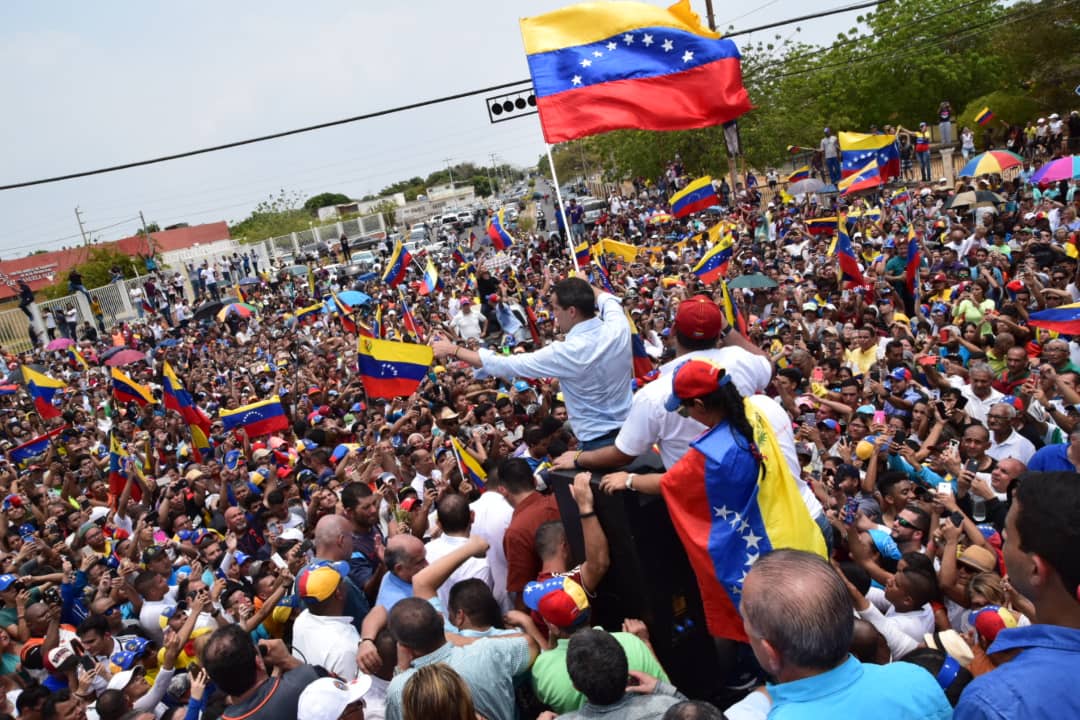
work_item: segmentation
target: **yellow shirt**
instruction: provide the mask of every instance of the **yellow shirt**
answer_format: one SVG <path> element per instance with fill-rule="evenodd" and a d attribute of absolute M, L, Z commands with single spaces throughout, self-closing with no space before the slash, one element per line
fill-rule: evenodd
<path fill-rule="evenodd" d="M 866 374 L 870 369 L 878 360 L 878 348 L 876 343 L 865 351 L 857 347 L 849 349 L 845 351 L 845 361 L 857 370 L 857 374 Z"/>

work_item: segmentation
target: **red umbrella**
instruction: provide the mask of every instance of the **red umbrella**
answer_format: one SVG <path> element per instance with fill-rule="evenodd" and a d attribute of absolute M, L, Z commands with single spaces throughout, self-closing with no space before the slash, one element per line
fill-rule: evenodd
<path fill-rule="evenodd" d="M 145 354 L 139 351 L 131 349 L 125 349 L 113 354 L 105 360 L 105 365 L 117 367 L 131 364 L 140 361 L 145 360 Z"/>

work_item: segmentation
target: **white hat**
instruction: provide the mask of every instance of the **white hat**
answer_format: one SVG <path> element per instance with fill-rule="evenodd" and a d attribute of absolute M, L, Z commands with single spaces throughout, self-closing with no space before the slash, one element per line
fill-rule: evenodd
<path fill-rule="evenodd" d="M 965 669 L 975 659 L 971 648 L 964 639 L 957 631 L 950 629 L 944 631 L 924 634 L 924 641 L 929 648 L 936 649 L 944 652 L 958 661 Z"/>
<path fill-rule="evenodd" d="M 108 507 L 100 506 L 96 506 L 90 510 L 89 521 L 95 523 L 103 519 L 108 517 L 111 511 Z"/>
<path fill-rule="evenodd" d="M 1049 117 L 1052 121 L 1053 120 L 1059 119 L 1059 115 L 1057 113 L 1053 113 L 1049 115 Z"/>
<path fill-rule="evenodd" d="M 303 533 L 297 528 L 290 528 L 279 534 L 278 539 L 288 541 L 303 541 L 304 537 Z"/>
<path fill-rule="evenodd" d="M 131 669 L 120 672 L 112 676 L 107 685 L 107 689 L 124 691 L 132 680 L 136 673 L 143 675 L 145 672 L 141 665 L 136 665 Z"/>
<path fill-rule="evenodd" d="M 354 681 L 347 683 L 334 678 L 326 677 L 318 679 L 308 685 L 300 695 L 297 708 L 297 720 L 322 720 L 338 718 L 348 705 L 364 697 L 372 683 L 370 676 L 361 673 Z"/>

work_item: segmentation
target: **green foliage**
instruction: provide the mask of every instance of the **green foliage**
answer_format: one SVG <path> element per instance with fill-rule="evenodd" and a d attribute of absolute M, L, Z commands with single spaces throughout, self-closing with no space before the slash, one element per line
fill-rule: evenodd
<path fill-rule="evenodd" d="M 141 227 L 136 230 L 135 235 L 139 236 L 143 236 L 147 233 L 153 233 L 162 231 L 159 224 L 155 222 L 151 222 L 147 224 L 145 232 Z"/>
<path fill-rule="evenodd" d="M 230 235 L 242 242 L 255 242 L 290 233 L 308 229 L 311 218 L 307 210 L 303 208 L 298 194 L 281 189 L 277 196 L 272 195 L 258 204 L 247 218 L 230 226 Z"/>
<path fill-rule="evenodd" d="M 1042 112 L 1042 107 L 1038 101 L 1026 94 L 1001 90 L 971 100 L 959 115 L 957 121 L 958 127 L 967 126 L 977 130 L 978 126 L 974 118 L 984 107 L 988 107 L 994 115 L 990 125 L 999 129 L 1003 123 L 1007 125 L 1018 124 L 1022 126 L 1029 120 Z"/>
<path fill-rule="evenodd" d="M 325 192 L 309 198 L 303 203 L 303 207 L 307 212 L 313 216 L 317 216 L 319 208 L 335 205 L 347 204 L 352 201 L 346 194 Z"/>
<path fill-rule="evenodd" d="M 384 200 L 373 208 L 374 211 L 382 214 L 384 225 L 388 228 L 396 226 L 396 215 L 397 205 L 393 202 L 389 200 Z"/>
<path fill-rule="evenodd" d="M 134 257 L 110 247 L 90 247 L 87 261 L 75 267 L 83 277 L 83 283 L 88 288 L 95 288 L 106 285 L 111 281 L 111 268 L 118 267 L 123 271 L 125 278 L 135 277 L 136 266 L 143 273 L 143 260 L 139 257 Z M 45 288 L 40 292 L 48 299 L 55 299 L 69 294 L 67 275 L 57 278 L 54 284 Z"/>

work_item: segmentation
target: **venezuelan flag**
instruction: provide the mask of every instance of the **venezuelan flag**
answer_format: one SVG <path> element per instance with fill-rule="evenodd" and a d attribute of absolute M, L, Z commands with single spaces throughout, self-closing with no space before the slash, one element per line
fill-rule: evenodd
<path fill-rule="evenodd" d="M 452 259 L 456 264 L 461 265 L 466 264 L 466 259 L 464 255 L 459 247 L 455 245 L 452 254 Z M 472 238 L 475 239 L 475 233 L 471 233 Z"/>
<path fill-rule="evenodd" d="M 612 284 L 608 275 L 602 264 L 594 261 L 592 266 L 596 269 L 597 283 L 606 291 L 612 294 L 616 294 L 616 291 Z"/>
<path fill-rule="evenodd" d="M 578 267 L 585 267 L 590 263 L 591 259 L 590 247 L 587 240 L 575 247 L 575 254 L 576 262 Z"/>
<path fill-rule="evenodd" d="M 919 274 L 919 270 L 921 262 L 921 255 L 919 243 L 919 239 L 914 230 L 913 224 L 909 229 L 908 242 L 908 249 L 907 260 L 905 270 L 905 280 L 908 291 L 912 297 L 916 296 L 918 286 Z"/>
<path fill-rule="evenodd" d="M 864 285 L 865 281 L 855 256 L 853 246 L 846 230 L 846 222 L 843 222 L 838 234 L 836 245 L 836 251 L 839 263 L 838 282 L 846 283 L 848 287 L 854 285 Z"/>
<path fill-rule="evenodd" d="M 431 258 L 428 256 L 423 276 L 423 294 L 427 294 L 435 292 L 440 285 L 438 272 Z"/>
<path fill-rule="evenodd" d="M 844 178 L 861 172 L 871 161 L 875 161 L 883 182 L 900 175 L 900 157 L 895 135 L 882 135 L 845 132 L 839 132 L 838 137 L 841 153 L 841 171 Z"/>
<path fill-rule="evenodd" d="M 295 311 L 294 316 L 298 322 L 314 319 L 317 313 L 321 311 L 324 307 L 324 303 L 320 301 L 320 302 L 305 307 Z"/>
<path fill-rule="evenodd" d="M 728 264 L 733 254 L 733 241 L 730 234 L 725 234 L 713 247 L 709 249 L 691 271 L 704 283 L 709 284 L 726 274 Z"/>
<path fill-rule="evenodd" d="M 671 197 L 669 202 L 672 214 L 676 217 L 683 217 L 697 212 L 701 212 L 711 206 L 719 204 L 719 200 L 710 176 L 705 176 L 694 181 Z"/>
<path fill-rule="evenodd" d="M 541 336 L 539 330 L 537 317 L 532 307 L 529 303 L 522 303 L 527 317 L 529 331 L 534 344 L 534 349 L 540 349 L 543 345 Z"/>
<path fill-rule="evenodd" d="M 744 336 L 748 336 L 748 329 L 745 321 L 730 293 L 727 282 L 721 279 L 721 301 L 720 306 L 730 327 L 734 327 Z"/>
<path fill-rule="evenodd" d="M 911 202 L 911 195 L 909 190 L 905 187 L 894 191 L 890 199 L 890 205 L 894 207 Z"/>
<path fill-rule="evenodd" d="M 463 447 L 458 439 L 452 436 L 451 439 L 452 446 L 458 461 L 458 465 L 463 478 L 469 481 L 476 487 L 481 490 L 485 490 L 487 473 L 478 461 Z"/>
<path fill-rule="evenodd" d="M 233 410 L 220 410 L 219 416 L 223 423 L 226 430 L 244 429 L 249 437 L 255 437 L 289 429 L 289 423 L 279 397 L 273 396 L 265 400 L 239 407 Z"/>
<path fill-rule="evenodd" d="M 1029 318 L 1028 324 L 1034 326 L 1057 332 L 1066 335 L 1080 335 L 1080 303 L 1074 303 L 1032 313 Z"/>
<path fill-rule="evenodd" d="M 6 385 L 0 385 L 0 396 L 14 395 L 18 393 L 19 386 L 14 384 L 8 384 Z"/>
<path fill-rule="evenodd" d="M 353 317 L 354 313 L 353 308 L 339 298 L 335 291 L 331 290 L 331 296 L 333 300 L 344 330 L 351 333 L 356 334 L 358 330 L 357 324 Z"/>
<path fill-rule="evenodd" d="M 169 363 L 165 362 L 162 370 L 163 382 L 163 398 L 165 407 L 178 413 L 190 425 L 195 425 L 201 428 L 204 435 L 209 436 L 211 425 L 209 417 L 200 409 L 196 406 L 190 393 L 185 389 Z"/>
<path fill-rule="evenodd" d="M 877 160 L 872 160 L 857 172 L 849 175 L 840 180 L 837 186 L 842 196 L 848 194 L 872 189 L 883 184 L 884 180 L 881 175 Z"/>
<path fill-rule="evenodd" d="M 809 179 L 810 175 L 810 166 L 805 165 L 793 171 L 787 178 L 787 183 L 794 183 L 803 180 Z"/>
<path fill-rule="evenodd" d="M 108 481 L 110 494 L 115 497 L 121 495 L 128 480 L 129 469 L 131 462 L 130 456 L 119 441 L 113 432 L 110 437 L 110 449 Z M 138 502 L 142 499 L 142 489 L 138 482 L 132 485 L 131 497 L 133 501 Z"/>
<path fill-rule="evenodd" d="M 359 372 L 369 398 L 383 398 L 406 397 L 412 394 L 423 380 L 433 360 L 433 350 L 428 346 L 361 337 L 358 344 Z"/>
<path fill-rule="evenodd" d="M 89 365 L 83 356 L 76 347 L 72 346 L 67 349 L 67 352 L 69 359 L 84 371 L 89 370 Z"/>
<path fill-rule="evenodd" d="M 405 279 L 408 268 L 412 261 L 412 257 L 408 250 L 399 241 L 395 246 L 393 253 L 388 261 L 382 276 L 382 281 L 391 287 L 395 287 Z"/>
<path fill-rule="evenodd" d="M 742 81 L 739 51 L 735 44 L 703 26 L 687 0 L 682 0 L 665 10 L 645 3 L 627 2 L 582 3 L 521 21 L 521 29 L 545 139 L 551 144 L 618 129 L 683 130 L 718 125 L 737 118 L 752 108 Z"/>
<path fill-rule="evenodd" d="M 491 218 L 487 227 L 487 233 L 492 242 L 495 249 L 501 251 L 505 250 L 513 245 L 513 238 L 505 228 L 504 210 L 500 208 Z"/>
<path fill-rule="evenodd" d="M 981 126 L 984 126 L 990 123 L 994 116 L 988 107 L 985 107 L 975 115 L 974 121 Z"/>
<path fill-rule="evenodd" d="M 192 439 L 192 450 L 193 456 L 196 462 L 201 462 L 213 458 L 213 447 L 207 433 L 198 425 L 190 424 L 189 429 Z"/>
<path fill-rule="evenodd" d="M 812 235 L 830 235 L 835 233 L 837 229 L 837 216 L 824 217 L 808 219 L 806 222 L 806 231 Z"/>
<path fill-rule="evenodd" d="M 685 547 L 699 584 L 709 635 L 747 642 L 746 634 L 738 610 L 743 580 L 756 559 L 778 548 L 805 550 L 826 558 L 825 540 L 803 501 L 771 425 L 759 406 L 766 399 L 746 398 L 743 404 L 759 453 L 734 450 L 736 445 L 746 441 L 734 437 L 730 424 L 720 423 L 692 442 L 685 456 L 661 478 L 661 489 L 672 521 Z"/>
<path fill-rule="evenodd" d="M 47 452 L 51 438 L 59 434 L 69 426 L 65 424 L 31 440 L 25 442 L 9 451 L 10 460 L 20 467 L 28 465 L 30 460 Z"/>
<path fill-rule="evenodd" d="M 604 238 L 599 244 L 602 249 L 602 253 L 615 255 L 626 262 L 635 262 L 640 248 L 634 245 L 609 238 Z"/>
<path fill-rule="evenodd" d="M 635 378 L 642 378 L 649 374 L 654 368 L 653 363 L 647 354 L 644 343 L 632 318 L 629 312 L 624 311 L 628 320 L 631 332 L 632 368 L 632 373 Z"/>
<path fill-rule="evenodd" d="M 382 306 L 381 304 L 377 307 L 371 330 L 373 337 L 382 339 L 384 335 L 382 317 Z"/>
<path fill-rule="evenodd" d="M 155 403 L 150 388 L 135 382 L 127 375 L 115 367 L 110 367 L 112 381 L 113 395 L 121 403 L 134 402 L 141 407 Z"/>
<path fill-rule="evenodd" d="M 423 334 L 420 326 L 411 312 L 405 298 L 400 301 L 402 316 L 402 322 L 406 332 L 412 336 L 418 342 L 423 342 Z"/>
<path fill-rule="evenodd" d="M 61 416 L 61 411 L 53 405 L 53 400 L 59 390 L 67 389 L 67 385 L 63 382 L 33 370 L 24 365 L 22 369 L 23 378 L 28 392 L 33 400 L 36 410 L 42 418 L 49 419 Z"/>

